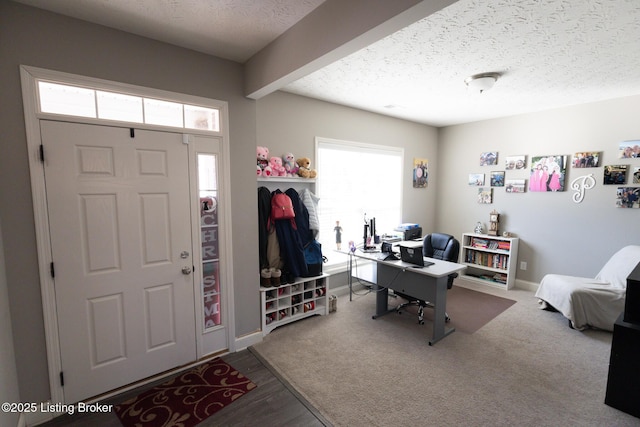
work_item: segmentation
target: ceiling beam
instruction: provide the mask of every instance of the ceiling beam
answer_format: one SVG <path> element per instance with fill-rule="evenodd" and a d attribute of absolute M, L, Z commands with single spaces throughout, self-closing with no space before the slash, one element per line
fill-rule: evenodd
<path fill-rule="evenodd" d="M 455 0 L 327 0 L 313 11 L 251 58 L 245 64 L 245 96 L 254 99 L 258 99 L 280 89 L 290 83 L 324 67 L 438 11 L 456 2 Z"/>

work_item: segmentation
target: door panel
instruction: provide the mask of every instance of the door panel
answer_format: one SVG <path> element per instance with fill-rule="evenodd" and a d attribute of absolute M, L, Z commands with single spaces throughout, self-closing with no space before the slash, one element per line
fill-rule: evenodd
<path fill-rule="evenodd" d="M 131 138 L 129 129 L 94 125 L 41 121 L 41 133 L 46 155 L 45 174 L 51 234 L 52 258 L 55 264 L 55 287 L 65 400 L 72 403 L 113 389 L 192 361 L 196 360 L 194 290 L 189 191 L 188 152 L 180 134 L 139 130 Z"/>

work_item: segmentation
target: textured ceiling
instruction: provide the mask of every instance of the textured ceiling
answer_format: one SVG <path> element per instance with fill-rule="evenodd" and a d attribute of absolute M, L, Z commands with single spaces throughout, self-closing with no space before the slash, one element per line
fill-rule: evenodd
<path fill-rule="evenodd" d="M 452 5 L 370 46 L 285 87 L 286 91 L 439 126 L 505 116 L 631 95 L 640 94 L 640 0 L 461 0 Z M 504 74 L 491 90 L 480 94 L 469 93 L 463 80 L 472 74 L 494 71 Z"/>
<path fill-rule="evenodd" d="M 284 87 L 285 91 L 436 126 L 443 126 L 640 94 L 640 0 L 460 0 L 450 6 L 369 46 Z M 27 4 L 240 62 L 244 62 L 324 1 L 321 0 L 14 0 Z M 503 73 L 494 88 L 480 95 L 468 92 L 463 80 L 471 74 L 493 71 Z"/>
<path fill-rule="evenodd" d="M 14 0 L 14 1 L 135 34 L 243 63 L 322 3 L 325 0 Z"/>

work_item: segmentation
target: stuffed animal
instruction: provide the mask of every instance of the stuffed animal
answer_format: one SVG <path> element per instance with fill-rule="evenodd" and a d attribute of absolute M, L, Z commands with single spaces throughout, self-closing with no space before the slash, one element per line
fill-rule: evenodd
<path fill-rule="evenodd" d="M 272 175 L 272 170 L 269 164 L 269 151 L 267 147 L 257 146 L 257 165 L 261 170 L 258 176 L 262 176 L 269 177 Z"/>
<path fill-rule="evenodd" d="M 282 156 L 283 164 L 286 172 L 286 176 L 291 177 L 298 177 L 298 166 L 292 153 L 287 153 Z"/>
<path fill-rule="evenodd" d="M 272 171 L 272 176 L 276 177 L 281 176 L 286 176 L 287 174 L 285 168 L 282 163 L 282 159 L 279 157 L 271 157 L 270 159 L 269 166 L 271 167 Z"/>
<path fill-rule="evenodd" d="M 310 159 L 306 157 L 303 157 L 296 160 L 296 162 L 299 168 L 298 173 L 299 176 L 305 178 L 314 178 L 318 175 L 315 169 L 310 169 Z"/>

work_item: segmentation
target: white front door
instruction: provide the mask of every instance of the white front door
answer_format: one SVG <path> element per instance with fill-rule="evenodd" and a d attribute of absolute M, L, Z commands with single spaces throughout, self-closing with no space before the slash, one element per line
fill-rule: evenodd
<path fill-rule="evenodd" d="M 65 402 L 70 403 L 91 397 L 192 361 L 196 360 L 196 325 L 195 321 L 192 228 L 189 191 L 188 148 L 177 133 L 50 121 L 41 121 L 41 137 L 46 155 L 45 172 L 61 357 Z"/>

